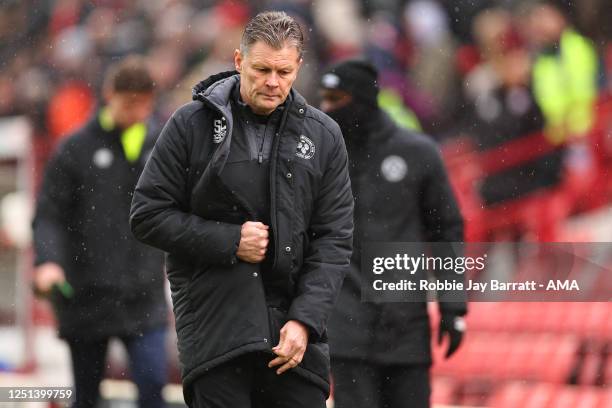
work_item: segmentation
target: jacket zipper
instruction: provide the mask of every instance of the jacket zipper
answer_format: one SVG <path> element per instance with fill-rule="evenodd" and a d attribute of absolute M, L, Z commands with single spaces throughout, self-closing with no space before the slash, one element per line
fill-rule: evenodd
<path fill-rule="evenodd" d="M 258 163 L 261 164 L 262 164 L 263 160 L 263 150 L 264 148 L 267 131 L 269 120 L 266 123 L 262 137 L 262 139 L 258 154 Z"/>

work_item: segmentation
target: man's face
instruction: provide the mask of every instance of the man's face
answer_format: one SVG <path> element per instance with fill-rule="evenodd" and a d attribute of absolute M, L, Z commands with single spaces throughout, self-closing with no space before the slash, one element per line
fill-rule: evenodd
<path fill-rule="evenodd" d="M 154 105 L 154 97 L 153 93 L 116 92 L 111 91 L 106 93 L 106 98 L 107 106 L 116 125 L 122 129 L 126 129 L 136 123 L 143 122 L 151 115 Z"/>
<path fill-rule="evenodd" d="M 341 108 L 346 106 L 352 102 L 352 98 L 350 94 L 344 91 L 335 89 L 320 89 L 320 95 L 321 99 L 320 108 L 322 111 L 327 113 Z"/>
<path fill-rule="evenodd" d="M 240 93 L 243 100 L 256 114 L 267 115 L 274 111 L 277 107 L 285 101 L 296 78 L 302 61 L 295 46 L 286 46 L 277 50 L 260 41 L 253 43 L 245 56 L 237 49 L 234 56 L 236 69 L 241 73 Z"/>
<path fill-rule="evenodd" d="M 541 47 L 550 45 L 558 42 L 566 26 L 566 22 L 564 16 L 559 10 L 552 6 L 544 3 L 543 5 L 536 7 L 531 13 L 528 19 L 528 39 L 536 45 Z"/>

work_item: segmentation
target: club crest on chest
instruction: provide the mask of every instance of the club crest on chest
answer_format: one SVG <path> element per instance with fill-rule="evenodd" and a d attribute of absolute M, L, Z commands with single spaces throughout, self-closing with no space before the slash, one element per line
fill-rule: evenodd
<path fill-rule="evenodd" d="M 92 160 L 94 164 L 97 168 L 104 169 L 109 168 L 112 164 L 114 160 L 114 156 L 110 149 L 106 148 L 101 148 L 96 150 L 93 156 Z"/>
<path fill-rule="evenodd" d="M 310 139 L 304 135 L 300 135 L 299 141 L 297 145 L 296 154 L 297 157 L 308 160 L 312 159 L 314 157 L 316 150 L 315 146 L 311 139 Z"/>
<path fill-rule="evenodd" d="M 398 182 L 404 179 L 407 173 L 408 168 L 406 161 L 402 157 L 395 155 L 390 155 L 383 160 L 381 164 L 381 172 L 383 177 L 389 182 L 393 183 Z"/>

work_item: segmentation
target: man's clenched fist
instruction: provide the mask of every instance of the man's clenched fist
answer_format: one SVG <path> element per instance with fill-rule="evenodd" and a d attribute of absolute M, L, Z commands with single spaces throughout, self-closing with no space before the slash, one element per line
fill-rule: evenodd
<path fill-rule="evenodd" d="M 241 237 L 238 249 L 236 255 L 240 260 L 251 263 L 259 263 L 264 260 L 269 240 L 269 226 L 259 222 L 248 221 L 243 224 L 241 230 Z"/>

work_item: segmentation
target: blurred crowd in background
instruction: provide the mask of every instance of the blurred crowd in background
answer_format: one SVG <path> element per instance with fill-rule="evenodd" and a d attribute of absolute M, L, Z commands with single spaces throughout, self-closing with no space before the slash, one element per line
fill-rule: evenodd
<path fill-rule="evenodd" d="M 394 89 L 420 120 L 424 129 L 438 138 L 453 136 L 467 122 L 490 121 L 497 111 L 483 96 L 499 86 L 529 86 L 537 55 L 557 44 L 566 24 L 547 11 L 534 10 L 535 0 L 355 0 L 317 1 L 161 0 L 139 1 L 115 0 L 20 0 L 3 0 L 0 5 L 0 116 L 27 114 L 35 122 L 37 136 L 56 139 L 78 126 L 98 102 L 101 76 L 109 63 L 130 53 L 146 54 L 153 66 L 159 99 L 157 112 L 162 121 L 179 106 L 189 100 L 192 85 L 212 73 L 232 68 L 232 58 L 244 25 L 251 15 L 263 9 L 282 9 L 302 21 L 308 36 L 307 53 L 297 87 L 312 103 L 317 101 L 316 86 L 319 69 L 339 59 L 360 54 L 369 57 L 382 73 L 381 85 Z M 593 79 L 600 89 L 608 87 L 611 53 L 608 43 L 612 30 L 607 22 L 612 16 L 612 8 L 603 0 L 559 1 L 559 9 L 567 23 L 592 41 L 598 64 Z M 521 110 L 521 97 L 516 95 L 512 107 Z"/>
<path fill-rule="evenodd" d="M 241 1 L 237 0 L 91 0 L 2 0 L 0 6 L 0 117 L 23 114 L 32 119 L 42 159 L 56 141 L 84 122 L 99 101 L 102 75 L 108 64 L 128 54 L 136 53 L 148 56 L 156 82 L 158 98 L 156 117 L 162 123 L 180 105 L 190 100 L 192 85 L 213 73 L 232 68 L 233 51 L 239 43 L 242 30 L 249 17 L 264 9 L 282 9 L 300 20 L 307 34 L 307 54 L 296 88 L 316 105 L 318 73 L 328 64 L 346 57 L 364 55 L 371 59 L 381 72 L 381 87 L 388 89 L 416 115 L 423 130 L 441 141 L 468 132 L 475 136 L 502 128 L 504 134 L 528 131 L 550 125 L 555 140 L 564 138 L 560 117 L 568 113 L 555 101 L 569 92 L 549 88 L 562 87 L 568 78 L 561 78 L 559 83 L 535 84 L 539 70 L 546 72 L 546 62 L 538 66 L 538 57 L 545 53 L 558 52 L 567 30 L 584 35 L 588 40 L 587 51 L 578 49 L 579 61 L 572 57 L 580 72 L 574 73 L 587 95 L 577 95 L 588 104 L 594 94 L 612 87 L 612 50 L 610 46 L 612 9 L 605 0 L 551 1 L 556 9 L 535 7 L 535 0 L 336 0 L 332 1 L 274 0 Z M 530 104 L 534 87 L 547 88 L 535 96 L 536 106 Z M 588 123 L 588 112 L 578 120 Z M 585 123 L 579 123 L 577 131 L 583 132 Z M 547 97 L 556 99 L 547 104 Z"/>

